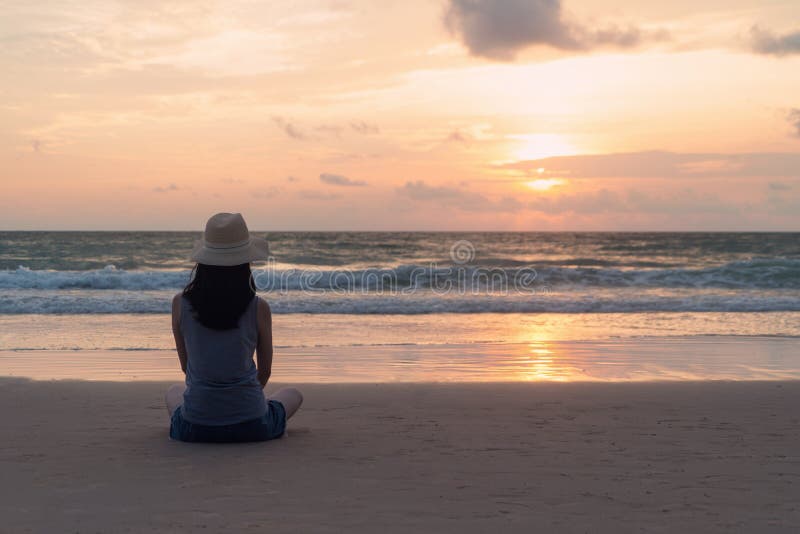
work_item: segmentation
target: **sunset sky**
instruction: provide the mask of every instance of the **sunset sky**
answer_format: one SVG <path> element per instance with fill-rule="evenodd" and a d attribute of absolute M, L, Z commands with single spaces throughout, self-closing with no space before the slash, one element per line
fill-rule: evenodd
<path fill-rule="evenodd" d="M 796 1 L 678 0 L 667 2 L 632 0 L 334 0 L 191 2 L 139 1 L 12 2 L 5 2 L 0 31 L 0 229 L 201 229 L 207 216 L 218 211 L 242 211 L 253 230 L 800 230 L 800 10 Z"/>

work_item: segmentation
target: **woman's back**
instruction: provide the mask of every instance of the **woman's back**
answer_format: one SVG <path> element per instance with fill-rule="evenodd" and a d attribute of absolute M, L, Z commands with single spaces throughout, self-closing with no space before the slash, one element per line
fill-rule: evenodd
<path fill-rule="evenodd" d="M 196 263 L 191 279 L 182 292 L 172 299 L 172 328 L 181 369 L 186 375 L 185 384 L 173 384 L 167 391 L 165 398 L 170 418 L 170 438 L 190 442 L 221 442 L 264 441 L 284 435 L 287 419 L 295 413 L 303 401 L 302 395 L 295 388 L 283 388 L 266 399 L 263 390 L 271 375 L 273 356 L 271 311 L 267 302 L 257 297 L 250 262 L 269 259 L 268 245 L 265 240 L 251 235 L 241 214 L 217 213 L 208 220 L 202 239 L 196 241 L 191 257 Z M 252 358 L 257 351 L 257 364 Z"/>
<path fill-rule="evenodd" d="M 224 330 L 214 330 L 203 325 L 193 316 L 191 303 L 186 297 L 181 296 L 180 330 L 184 338 L 188 355 L 186 370 L 186 390 L 184 394 L 183 415 L 187 421 L 197 424 L 213 426 L 233 424 L 261 417 L 266 412 L 266 405 L 253 356 L 258 340 L 258 297 L 254 296 L 239 320 L 236 328 Z"/>

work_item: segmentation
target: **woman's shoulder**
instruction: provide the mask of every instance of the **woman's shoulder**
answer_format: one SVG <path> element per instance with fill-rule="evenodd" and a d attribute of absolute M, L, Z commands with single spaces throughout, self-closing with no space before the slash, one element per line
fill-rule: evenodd
<path fill-rule="evenodd" d="M 182 302 L 185 297 L 182 293 L 178 293 L 173 296 L 172 301 L 172 311 L 174 315 L 180 315 L 182 308 Z"/>
<path fill-rule="evenodd" d="M 173 297 L 172 302 L 172 316 L 173 328 L 178 328 L 180 323 L 182 314 L 181 311 L 182 307 L 181 302 L 183 296 L 180 292 Z"/>
<path fill-rule="evenodd" d="M 256 301 L 257 313 L 259 317 L 265 317 L 271 315 L 271 309 L 267 300 L 262 297 L 256 295 L 255 297 Z"/>

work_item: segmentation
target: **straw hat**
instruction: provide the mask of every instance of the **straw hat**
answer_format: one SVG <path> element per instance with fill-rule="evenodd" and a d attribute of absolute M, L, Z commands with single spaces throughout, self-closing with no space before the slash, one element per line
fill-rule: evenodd
<path fill-rule="evenodd" d="M 269 256 L 269 248 L 266 240 L 251 235 L 243 218 L 240 213 L 219 213 L 212 216 L 208 221 L 206 225 L 203 239 L 197 240 L 191 255 L 191 259 L 199 263 L 218 266 L 234 266 L 258 260 L 266 260 Z"/>

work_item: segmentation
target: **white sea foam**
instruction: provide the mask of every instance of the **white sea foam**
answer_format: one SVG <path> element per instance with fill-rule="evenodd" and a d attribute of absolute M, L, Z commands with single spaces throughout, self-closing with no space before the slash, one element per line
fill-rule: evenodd
<path fill-rule="evenodd" d="M 623 288 L 585 289 L 535 294 L 456 294 L 444 295 L 428 290 L 419 290 L 409 294 L 382 295 L 373 293 L 336 294 L 321 292 L 262 293 L 270 301 L 273 313 L 346 314 L 421 314 L 444 313 L 577 313 L 640 312 L 712 312 L 800 311 L 800 290 L 709 290 L 685 289 L 667 292 L 660 289 Z M 24 290 L 4 290 L 0 296 L 0 314 L 98 314 L 121 313 L 169 313 L 172 290 Z"/>
<path fill-rule="evenodd" d="M 800 259 L 772 258 L 730 262 L 720 266 L 696 269 L 634 269 L 537 266 L 486 267 L 478 265 L 447 266 L 412 264 L 381 268 L 353 269 L 254 269 L 254 276 L 259 289 L 272 291 L 319 290 L 351 291 L 355 290 L 388 291 L 423 289 L 473 289 L 510 290 L 533 293 L 547 287 L 601 287 L 780 289 L 800 289 Z M 125 270 L 109 265 L 102 269 L 81 271 L 34 270 L 21 266 L 16 269 L 0 271 L 0 289 L 44 289 L 146 290 L 179 289 L 189 281 L 189 270 Z"/>

